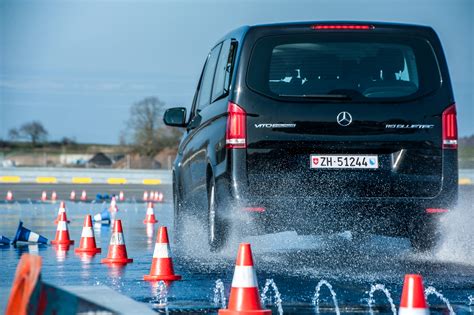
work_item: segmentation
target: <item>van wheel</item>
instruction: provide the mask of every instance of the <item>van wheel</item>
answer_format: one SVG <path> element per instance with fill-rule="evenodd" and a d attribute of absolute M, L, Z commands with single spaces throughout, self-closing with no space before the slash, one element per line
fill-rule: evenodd
<path fill-rule="evenodd" d="M 219 252 L 225 244 L 227 236 L 227 231 L 224 220 L 219 216 L 219 208 L 216 193 L 215 179 L 212 177 L 209 182 L 208 191 L 208 241 L 210 248 L 211 252 Z"/>
<path fill-rule="evenodd" d="M 418 218 L 413 220 L 410 227 L 409 236 L 410 242 L 414 250 L 418 252 L 429 252 L 433 250 L 439 243 L 440 239 L 440 232 L 437 225 L 438 221 L 436 217 L 432 218 Z"/>

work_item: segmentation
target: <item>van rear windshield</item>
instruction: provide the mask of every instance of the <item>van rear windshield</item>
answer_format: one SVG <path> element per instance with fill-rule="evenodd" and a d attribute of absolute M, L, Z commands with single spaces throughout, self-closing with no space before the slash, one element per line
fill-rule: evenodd
<path fill-rule="evenodd" d="M 257 41 L 252 51 L 247 77 L 247 85 L 255 91 L 276 98 L 320 98 L 352 100 L 395 100 L 418 97 L 439 88 L 441 80 L 438 65 L 432 48 L 428 41 L 422 38 L 387 34 L 349 33 L 341 33 L 282 35 L 264 37 Z"/>

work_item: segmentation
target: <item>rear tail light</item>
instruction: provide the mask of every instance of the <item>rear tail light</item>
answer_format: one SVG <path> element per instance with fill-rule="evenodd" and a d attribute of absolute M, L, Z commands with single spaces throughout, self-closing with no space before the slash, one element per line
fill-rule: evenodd
<path fill-rule="evenodd" d="M 267 210 L 263 207 L 244 207 L 243 210 L 249 212 L 257 212 L 262 213 L 260 212 L 264 212 Z"/>
<path fill-rule="evenodd" d="M 457 105 L 453 104 L 444 111 L 442 115 L 442 137 L 443 141 L 442 146 L 443 149 L 458 149 L 458 140 L 457 121 L 456 106 Z"/>
<path fill-rule="evenodd" d="M 441 213 L 446 213 L 450 211 L 448 209 L 440 208 L 427 208 L 426 211 L 426 213 L 430 214 Z"/>
<path fill-rule="evenodd" d="M 374 26 L 372 25 L 351 24 L 320 24 L 318 25 L 312 25 L 311 28 L 315 30 L 367 30 L 374 29 Z"/>
<path fill-rule="evenodd" d="M 240 107 L 236 104 L 229 102 L 228 105 L 228 113 L 226 135 L 226 147 L 234 149 L 239 148 L 246 148 L 246 112 Z"/>

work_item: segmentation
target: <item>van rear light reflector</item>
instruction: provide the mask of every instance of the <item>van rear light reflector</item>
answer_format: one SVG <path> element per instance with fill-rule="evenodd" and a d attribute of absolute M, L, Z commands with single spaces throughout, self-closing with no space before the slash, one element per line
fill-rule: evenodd
<path fill-rule="evenodd" d="M 226 133 L 226 148 L 230 148 L 234 149 L 241 148 L 246 148 L 246 112 L 240 107 L 236 104 L 229 102 L 228 105 L 228 113 Z"/>
<path fill-rule="evenodd" d="M 450 211 L 448 209 L 440 208 L 427 208 L 426 211 L 426 213 L 430 214 L 441 213 L 446 213 Z"/>
<path fill-rule="evenodd" d="M 457 119 L 456 106 L 457 105 L 453 104 L 444 111 L 442 115 L 442 142 L 443 140 L 442 147 L 444 149 L 458 149 L 458 140 Z"/>
<path fill-rule="evenodd" d="M 266 209 L 263 207 L 244 207 L 243 209 L 244 211 L 253 212 L 265 212 Z"/>
<path fill-rule="evenodd" d="M 315 30 L 367 30 L 374 29 L 374 25 L 364 25 L 334 24 L 321 24 L 319 25 L 312 25 L 311 28 Z"/>

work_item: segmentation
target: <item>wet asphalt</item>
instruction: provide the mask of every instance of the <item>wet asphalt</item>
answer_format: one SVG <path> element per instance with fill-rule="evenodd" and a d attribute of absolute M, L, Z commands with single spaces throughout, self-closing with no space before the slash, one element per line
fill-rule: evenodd
<path fill-rule="evenodd" d="M 398 308 L 403 278 L 406 273 L 421 273 L 424 277 L 425 287 L 433 286 L 449 300 L 457 314 L 474 313 L 474 216 L 474 186 L 462 186 L 459 208 L 445 218 L 442 224 L 443 240 L 439 248 L 431 254 L 415 254 L 406 239 L 382 237 L 374 235 L 357 242 L 353 241 L 350 232 L 321 236 L 300 236 L 291 231 L 268 235 L 245 238 L 252 244 L 261 293 L 267 279 L 273 279 L 280 293 L 285 314 L 315 314 L 315 309 L 312 303 L 316 285 L 322 280 L 327 280 L 333 287 L 341 313 L 371 313 L 368 304 L 371 285 L 382 284 L 388 289 Z M 110 194 L 123 189 L 129 200 L 119 204 L 118 217 L 123 220 L 124 234 L 128 253 L 135 261 L 123 268 L 111 268 L 100 263 L 100 259 L 106 256 L 110 235 L 110 225 L 94 226 L 95 235 L 104 252 L 89 260 L 76 255 L 72 247 L 67 251 L 58 250 L 50 246 L 0 246 L 0 260 L 2 264 L 0 287 L 7 288 L 11 286 L 16 265 L 22 253 L 27 252 L 38 254 L 43 258 L 42 276 L 45 281 L 58 285 L 106 285 L 151 307 L 160 312 L 165 312 L 159 303 L 160 297 L 159 287 L 155 284 L 143 281 L 143 276 L 149 272 L 158 225 L 168 226 L 173 240 L 173 221 L 169 187 L 160 188 L 165 192 L 165 203 L 155 205 L 155 212 L 160 223 L 153 226 L 143 224 L 146 208 L 140 200 L 144 187 L 113 187 L 105 186 L 97 188 Z M 225 297 L 229 293 L 236 251 L 239 240 L 233 239 L 220 254 L 211 253 L 205 243 L 205 230 L 192 217 L 184 221 L 187 226 L 185 239 L 182 244 L 171 243 L 176 273 L 183 275 L 183 280 L 172 284 L 168 293 L 168 311 L 179 313 L 215 313 L 220 305 L 214 303 L 214 291 L 216 280 L 221 279 L 224 285 Z M 58 204 L 32 202 L 0 204 L 0 234 L 12 238 L 20 219 L 29 228 L 52 240 L 56 227 L 53 222 L 57 213 Z M 90 203 L 67 202 L 67 210 L 71 237 L 79 242 L 84 215 L 100 212 L 106 205 L 100 202 Z M 322 288 L 320 298 L 320 314 L 334 313 L 334 306 L 328 288 Z M 383 314 L 392 314 L 387 300 L 381 292 L 376 292 L 373 310 Z M 434 313 L 445 314 L 448 310 L 436 296 L 429 296 L 428 300 Z M 34 200 L 40 195 L 41 188 L 34 186 L 24 190 L 18 189 L 19 194 L 31 194 Z M 70 185 L 55 185 L 56 189 L 68 197 Z M 1 296 L 0 307 L 6 304 L 6 296 Z M 276 298 L 269 298 L 266 303 L 274 304 Z M 267 297 L 274 296 L 274 292 L 269 290 Z M 273 305 L 274 314 L 279 313 Z"/>

